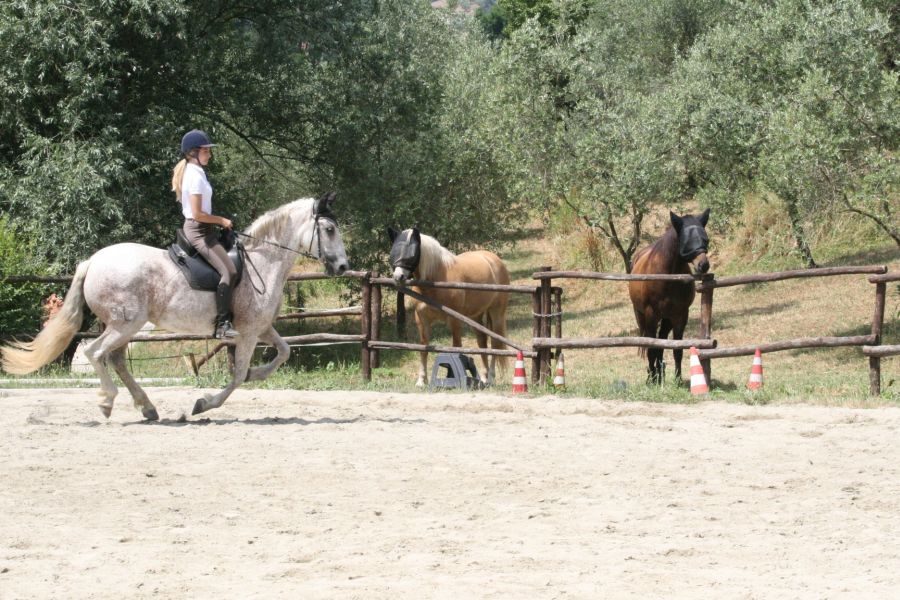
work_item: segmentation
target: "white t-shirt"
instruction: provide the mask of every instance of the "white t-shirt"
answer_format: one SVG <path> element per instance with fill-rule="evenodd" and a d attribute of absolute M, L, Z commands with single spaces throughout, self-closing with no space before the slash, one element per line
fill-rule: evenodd
<path fill-rule="evenodd" d="M 212 214 L 212 202 L 211 202 L 213 190 L 211 185 L 208 181 L 203 168 L 193 163 L 188 163 L 185 168 L 182 181 L 181 194 L 182 211 L 185 218 L 194 218 L 190 200 L 190 195 L 201 195 L 201 206 L 202 211 L 208 214 Z"/>

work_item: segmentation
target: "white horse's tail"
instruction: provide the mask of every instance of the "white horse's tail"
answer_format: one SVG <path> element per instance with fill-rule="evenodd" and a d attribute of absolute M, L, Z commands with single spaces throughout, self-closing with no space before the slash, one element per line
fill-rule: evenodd
<path fill-rule="evenodd" d="M 61 309 L 47 321 L 40 333 L 30 342 L 14 342 L 1 348 L 3 369 L 8 373 L 18 375 L 28 374 L 51 362 L 64 351 L 80 328 L 83 318 L 84 296 L 83 287 L 90 260 L 87 260 L 79 264 Z"/>

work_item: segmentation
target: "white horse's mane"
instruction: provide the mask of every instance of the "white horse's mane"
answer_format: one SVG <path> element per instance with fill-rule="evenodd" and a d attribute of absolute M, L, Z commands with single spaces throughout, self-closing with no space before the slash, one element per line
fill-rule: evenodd
<path fill-rule="evenodd" d="M 302 198 L 266 212 L 255 220 L 248 229 L 247 233 L 255 238 L 264 239 L 272 239 L 281 240 L 285 239 L 285 228 L 290 222 L 292 213 L 306 205 L 311 216 L 312 210 L 313 198 Z"/>
<path fill-rule="evenodd" d="M 449 250 L 445 248 L 434 238 L 424 234 L 420 234 L 421 242 L 421 251 L 419 265 L 418 269 L 420 278 L 424 280 L 429 280 L 438 272 L 440 268 L 449 269 L 454 263 L 456 259 L 456 255 Z"/>

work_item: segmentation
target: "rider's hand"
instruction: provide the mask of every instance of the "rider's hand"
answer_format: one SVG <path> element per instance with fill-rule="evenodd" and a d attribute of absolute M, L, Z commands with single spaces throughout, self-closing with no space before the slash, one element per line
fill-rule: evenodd
<path fill-rule="evenodd" d="M 226 229 L 230 229 L 234 226 L 231 220 L 223 217 L 221 226 Z"/>

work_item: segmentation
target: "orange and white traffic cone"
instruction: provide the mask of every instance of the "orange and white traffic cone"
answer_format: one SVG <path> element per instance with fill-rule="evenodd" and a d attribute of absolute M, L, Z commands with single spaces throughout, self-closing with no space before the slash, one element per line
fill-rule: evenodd
<path fill-rule="evenodd" d="M 748 389 L 752 390 L 756 390 L 763 387 L 763 370 L 760 350 L 756 349 L 747 386 Z"/>
<path fill-rule="evenodd" d="M 523 393 L 528 392 L 523 353 L 519 350 L 515 363 L 514 374 L 512 384 L 512 393 Z"/>
<path fill-rule="evenodd" d="M 692 346 L 690 349 L 690 371 L 691 379 L 690 390 L 693 395 L 700 395 L 708 393 L 709 389 L 707 384 L 697 348 Z"/>
<path fill-rule="evenodd" d="M 566 384 L 565 383 L 565 374 L 564 359 L 561 350 L 559 353 L 556 371 L 556 374 L 553 380 L 553 385 L 558 389 L 564 389 Z"/>

